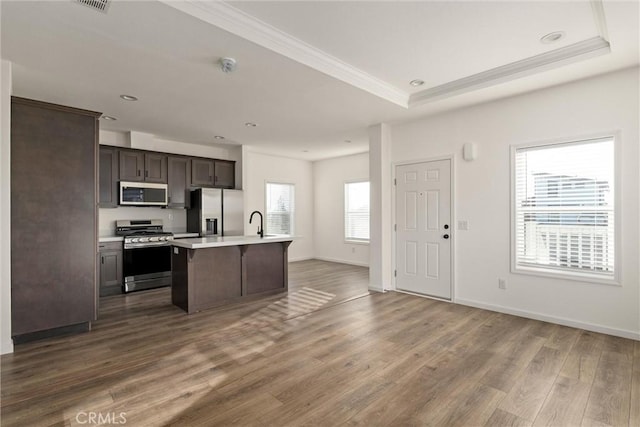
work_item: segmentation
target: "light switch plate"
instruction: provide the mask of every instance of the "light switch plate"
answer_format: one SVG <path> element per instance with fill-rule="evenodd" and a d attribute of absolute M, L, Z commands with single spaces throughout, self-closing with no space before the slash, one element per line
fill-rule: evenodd
<path fill-rule="evenodd" d="M 468 221 L 464 220 L 460 220 L 457 222 L 457 226 L 458 230 L 468 230 Z"/>

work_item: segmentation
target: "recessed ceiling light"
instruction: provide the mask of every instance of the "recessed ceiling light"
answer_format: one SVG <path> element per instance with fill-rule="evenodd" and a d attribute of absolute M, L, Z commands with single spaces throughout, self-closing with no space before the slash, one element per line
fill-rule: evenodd
<path fill-rule="evenodd" d="M 245 125 L 247 127 L 256 127 L 257 125 L 256 123 L 248 122 L 246 122 Z"/>
<path fill-rule="evenodd" d="M 349 140 L 344 140 L 345 143 L 350 143 L 353 141 Z"/>
<path fill-rule="evenodd" d="M 310 151 L 308 150 L 302 150 L 303 153 L 307 153 Z"/>
<path fill-rule="evenodd" d="M 557 31 L 548 34 L 540 38 L 540 41 L 545 44 L 548 44 L 556 42 L 563 38 L 565 36 L 565 32 L 563 31 Z"/>
<path fill-rule="evenodd" d="M 408 83 L 412 86 L 417 87 L 423 85 L 425 82 L 423 80 L 415 79 L 411 81 Z"/>
<path fill-rule="evenodd" d="M 124 94 L 119 96 L 121 97 L 120 98 L 127 101 L 137 101 L 138 99 L 137 97 L 130 95 Z"/>
<path fill-rule="evenodd" d="M 103 115 L 101 118 L 105 120 L 111 121 L 115 121 L 117 120 L 116 118 L 111 116 Z"/>
<path fill-rule="evenodd" d="M 218 140 L 222 140 L 226 138 L 224 136 L 216 135 L 213 137 Z"/>

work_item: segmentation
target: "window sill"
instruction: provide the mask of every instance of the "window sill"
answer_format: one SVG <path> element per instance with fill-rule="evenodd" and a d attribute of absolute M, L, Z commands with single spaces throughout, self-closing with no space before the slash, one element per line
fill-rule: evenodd
<path fill-rule="evenodd" d="M 550 268 L 538 267 L 531 267 L 519 266 L 517 267 L 512 267 L 511 271 L 515 274 L 522 274 L 547 278 L 551 278 L 559 280 L 566 280 L 584 282 L 604 285 L 621 287 L 622 286 L 619 280 L 615 275 L 610 278 L 593 274 L 576 272 L 572 272 Z"/>
<path fill-rule="evenodd" d="M 345 240 L 344 243 L 346 244 L 350 244 L 363 245 L 367 246 L 369 245 L 369 241 L 357 240 Z"/>

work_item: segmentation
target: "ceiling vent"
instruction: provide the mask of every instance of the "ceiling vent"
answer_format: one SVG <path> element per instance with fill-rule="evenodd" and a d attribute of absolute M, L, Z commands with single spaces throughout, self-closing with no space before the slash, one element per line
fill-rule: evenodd
<path fill-rule="evenodd" d="M 101 12 L 106 13 L 109 5 L 110 4 L 110 0 L 76 0 L 77 3 L 84 5 L 93 9 Z"/>

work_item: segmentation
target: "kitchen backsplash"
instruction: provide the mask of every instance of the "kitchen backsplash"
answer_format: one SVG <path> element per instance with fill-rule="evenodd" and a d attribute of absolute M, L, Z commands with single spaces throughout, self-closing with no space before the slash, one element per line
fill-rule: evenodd
<path fill-rule="evenodd" d="M 164 230 L 176 233 L 186 232 L 186 209 L 165 209 L 153 207 L 120 207 L 112 209 L 99 209 L 99 237 L 113 236 L 115 232 L 115 220 L 162 219 Z"/>

